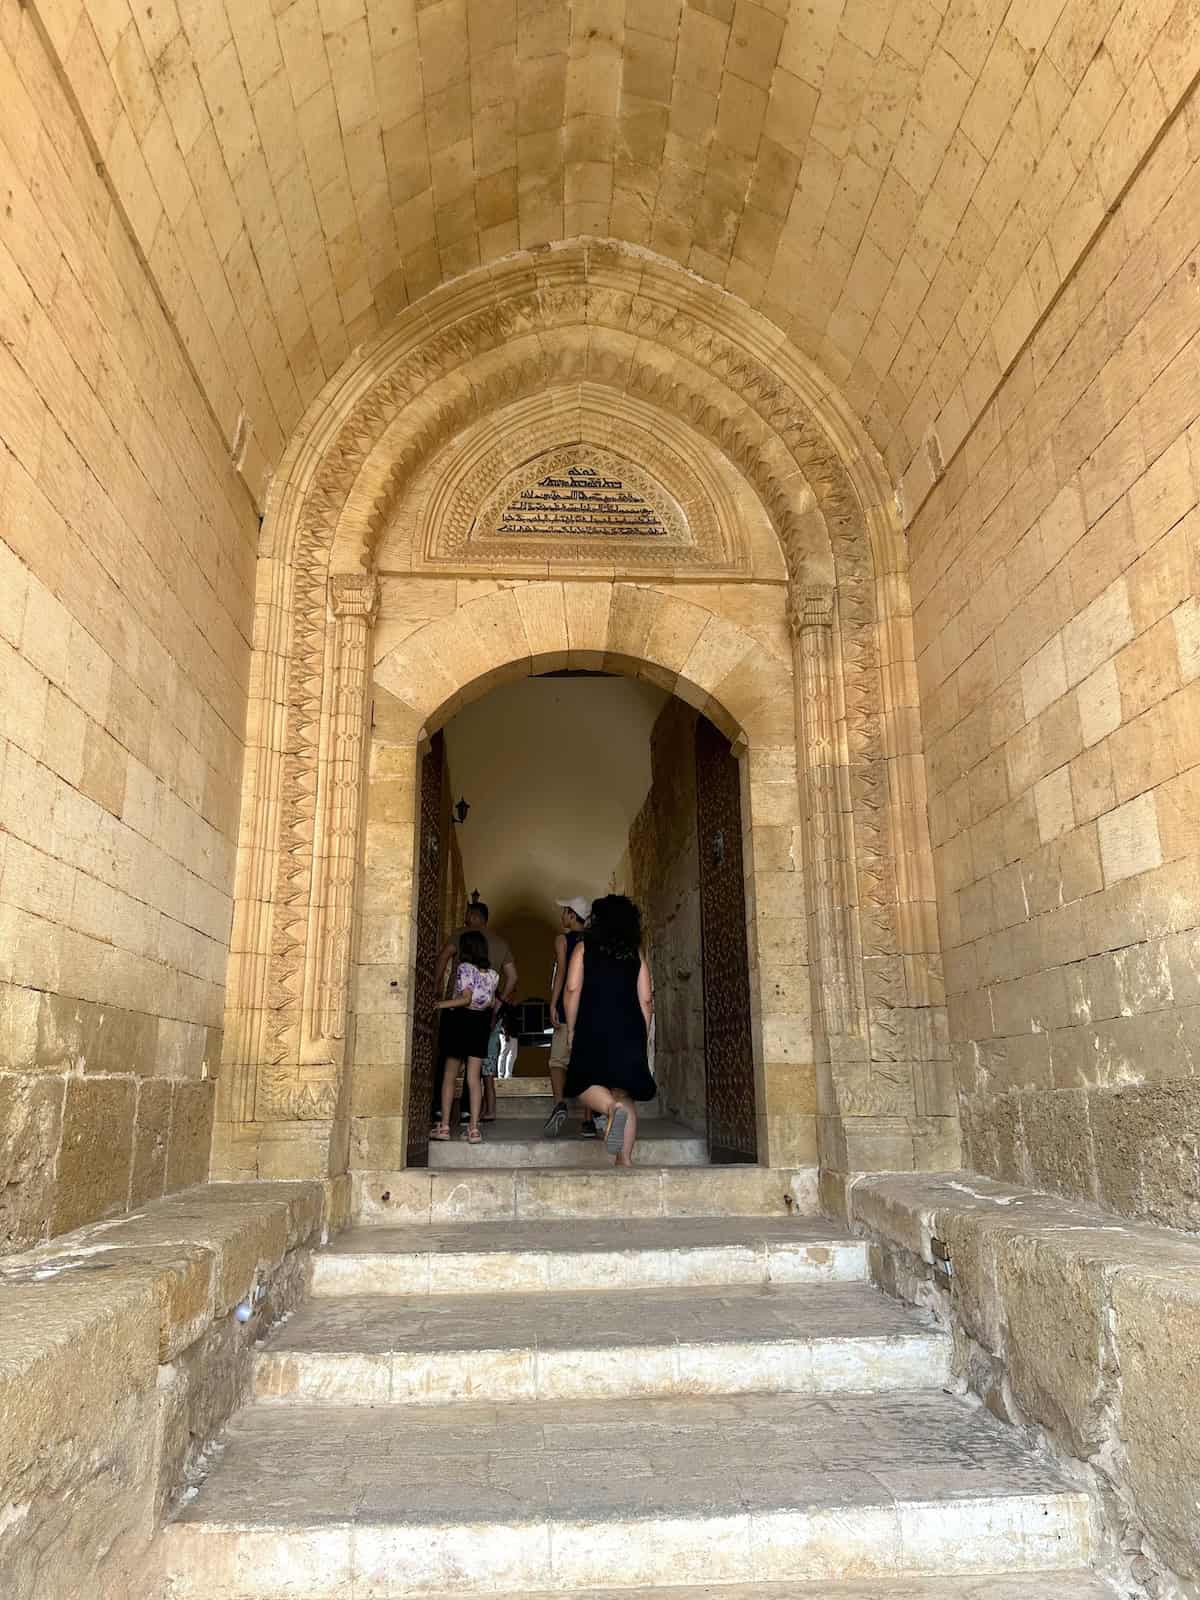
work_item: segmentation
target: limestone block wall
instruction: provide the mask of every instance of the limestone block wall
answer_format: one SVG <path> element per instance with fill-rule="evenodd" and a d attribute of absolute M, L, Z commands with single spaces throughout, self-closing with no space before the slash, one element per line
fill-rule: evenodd
<path fill-rule="evenodd" d="M 706 1119 L 703 982 L 696 796 L 695 709 L 675 698 L 664 707 L 653 730 L 651 745 L 652 781 L 646 800 L 631 830 L 622 887 L 642 908 L 647 951 L 654 982 L 656 1023 L 654 1067 L 662 1108 L 701 1131 Z"/>
<path fill-rule="evenodd" d="M 1200 320 L 1200 105 L 1194 92 L 1140 171 L 912 527 L 914 620 L 953 1045 L 969 1164 L 995 1176 L 1096 1200 L 1125 1215 L 1200 1228 L 1200 1076 Z"/>
<path fill-rule="evenodd" d="M 27 9 L 0 6 L 0 172 L 7 213 L 0 250 L 0 736 L 0 1253 L 203 1180 L 208 1171 L 214 1070 L 219 1055 L 242 754 L 257 519 L 136 252 Z"/>

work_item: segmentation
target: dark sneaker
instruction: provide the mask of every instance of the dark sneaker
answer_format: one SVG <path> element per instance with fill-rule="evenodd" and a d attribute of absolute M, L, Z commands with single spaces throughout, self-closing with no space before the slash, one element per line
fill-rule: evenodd
<path fill-rule="evenodd" d="M 568 1113 L 568 1108 L 565 1101 L 559 1101 L 554 1106 L 544 1125 L 543 1133 L 545 1137 L 554 1138 L 558 1136 L 567 1119 Z"/>
<path fill-rule="evenodd" d="M 579 1137 L 585 1139 L 593 1140 L 600 1137 L 600 1132 L 597 1126 L 595 1119 L 589 1116 L 582 1123 L 579 1132 Z"/>

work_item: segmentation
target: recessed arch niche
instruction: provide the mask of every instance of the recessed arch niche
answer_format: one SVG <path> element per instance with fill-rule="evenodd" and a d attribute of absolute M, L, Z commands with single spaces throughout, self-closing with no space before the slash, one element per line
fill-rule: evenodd
<path fill-rule="evenodd" d="M 497 661 L 487 630 L 500 635 L 502 671 L 521 671 L 535 655 L 612 653 L 657 672 L 645 641 L 668 617 L 662 591 L 708 609 L 712 621 L 689 648 L 714 649 L 726 693 L 792 719 L 792 761 L 777 756 L 796 793 L 800 819 L 790 840 L 811 956 L 812 1102 L 799 1114 L 815 1120 L 826 1170 L 946 1164 L 957 1152 L 926 823 L 920 800 L 920 743 L 903 548 L 893 500 L 877 460 L 835 390 L 762 316 L 666 262 L 606 241 L 584 241 L 500 263 L 443 288 L 406 312 L 329 385 L 288 450 L 264 525 L 242 840 L 217 1165 L 227 1173 L 342 1172 L 349 1161 L 350 1083 L 370 692 L 375 654 L 407 645 L 417 677 L 452 698 Z M 431 564 L 410 534 L 406 559 L 395 542 L 439 464 L 512 407 L 570 390 L 606 395 L 615 417 L 642 405 L 684 433 L 695 461 L 714 451 L 711 502 L 719 507 L 722 482 L 737 504 L 730 567 L 657 569 L 630 556 L 588 565 L 577 552 L 548 552 L 544 562 Z M 577 582 L 595 596 L 606 590 L 616 639 L 574 646 L 551 590 Z M 731 665 L 720 642 L 726 629 L 745 632 L 784 665 L 786 686 L 764 690 L 748 651 Z M 427 712 L 397 693 L 417 737 Z"/>

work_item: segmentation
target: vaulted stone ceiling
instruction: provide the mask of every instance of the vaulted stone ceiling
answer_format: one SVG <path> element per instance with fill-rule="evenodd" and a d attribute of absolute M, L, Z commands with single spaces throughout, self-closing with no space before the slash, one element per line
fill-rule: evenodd
<path fill-rule="evenodd" d="M 1091 235 L 1198 61 L 1187 0 L 350 0 L 136 0 L 30 0 L 64 67 L 113 184 L 217 415 L 259 486 L 309 402 L 357 343 L 442 281 L 509 253 L 581 234 L 610 235 L 669 256 L 762 309 L 846 392 L 899 480 L 935 422 L 943 454 L 954 447 Z"/>

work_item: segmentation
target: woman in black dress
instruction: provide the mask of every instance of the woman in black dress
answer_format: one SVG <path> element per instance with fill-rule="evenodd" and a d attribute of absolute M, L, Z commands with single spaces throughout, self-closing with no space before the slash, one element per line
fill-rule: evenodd
<path fill-rule="evenodd" d="M 606 1147 L 615 1156 L 617 1166 L 630 1166 L 637 1133 L 636 1102 L 654 1099 L 657 1092 L 647 1061 L 647 1043 L 653 1005 L 650 975 L 641 946 L 641 919 L 637 906 L 623 895 L 610 895 L 593 902 L 591 924 L 570 957 L 564 999 L 571 1057 L 563 1094 L 580 1100 L 588 1110 L 607 1116 Z"/>

